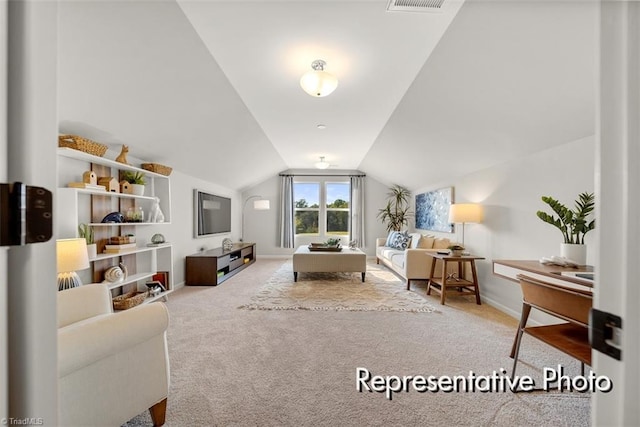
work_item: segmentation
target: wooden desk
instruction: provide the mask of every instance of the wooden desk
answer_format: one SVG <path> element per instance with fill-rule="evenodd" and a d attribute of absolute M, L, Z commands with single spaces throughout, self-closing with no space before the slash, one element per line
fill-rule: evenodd
<path fill-rule="evenodd" d="M 441 304 L 444 305 L 447 291 L 448 288 L 456 289 L 455 295 L 475 295 L 477 305 L 481 304 L 475 261 L 484 258 L 470 255 L 458 256 L 454 256 L 427 252 L 427 255 L 434 258 L 430 270 L 427 294 L 430 295 L 432 289 L 440 293 L 441 299 Z M 471 281 L 464 279 L 463 270 L 464 263 L 469 263 L 471 268 L 472 277 Z M 457 276 L 448 274 L 447 263 L 458 263 L 458 272 Z M 434 277 L 436 260 L 442 260 L 442 271 L 440 277 Z"/>
<path fill-rule="evenodd" d="M 522 274 L 532 278 L 567 287 L 578 290 L 591 292 L 593 287 L 593 281 L 579 278 L 566 276 L 562 275 L 563 272 L 594 272 L 593 266 L 583 266 L 575 268 L 541 264 L 538 260 L 493 260 L 493 274 L 518 283 L 517 275 Z"/>

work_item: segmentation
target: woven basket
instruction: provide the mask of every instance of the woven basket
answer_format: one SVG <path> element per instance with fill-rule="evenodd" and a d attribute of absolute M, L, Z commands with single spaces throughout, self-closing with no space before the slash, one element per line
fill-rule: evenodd
<path fill-rule="evenodd" d="M 125 310 L 136 306 L 142 303 L 148 295 L 148 291 L 146 292 L 139 292 L 134 291 L 112 298 L 113 306 L 114 310 Z"/>
<path fill-rule="evenodd" d="M 172 173 L 172 168 L 167 166 L 155 163 L 142 163 L 142 168 L 149 171 L 163 175 L 168 176 Z"/>
<path fill-rule="evenodd" d="M 108 147 L 106 145 L 75 135 L 59 135 L 59 147 L 65 147 L 74 149 L 90 154 L 101 157 L 106 153 Z"/>
<path fill-rule="evenodd" d="M 130 243 L 130 239 L 129 236 L 113 236 L 109 238 L 109 244 L 116 245 L 122 244 L 126 244 Z"/>

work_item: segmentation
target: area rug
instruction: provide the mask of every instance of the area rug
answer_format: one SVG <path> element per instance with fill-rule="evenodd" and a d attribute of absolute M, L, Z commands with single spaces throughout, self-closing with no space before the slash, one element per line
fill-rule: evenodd
<path fill-rule="evenodd" d="M 241 309 L 254 310 L 302 310 L 325 311 L 374 311 L 428 313 L 436 311 L 423 297 L 411 291 L 406 290 L 406 284 L 391 272 L 376 264 L 368 263 L 365 282 L 361 282 L 361 273 L 298 273 L 298 282 L 294 282 L 292 267 L 292 262 L 288 261 L 281 266 L 266 282 L 252 298 L 250 303 L 240 306 Z"/>

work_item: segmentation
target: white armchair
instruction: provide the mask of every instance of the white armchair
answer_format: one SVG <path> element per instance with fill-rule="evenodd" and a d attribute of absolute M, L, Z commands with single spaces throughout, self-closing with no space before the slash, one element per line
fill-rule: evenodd
<path fill-rule="evenodd" d="M 155 426 L 164 424 L 169 384 L 169 363 L 166 340 L 166 334 L 169 318 L 166 306 L 160 302 L 142 305 L 117 313 L 113 313 L 110 290 L 103 284 L 91 284 L 58 292 L 58 365 L 59 387 L 59 426 L 119 426 L 148 409 Z"/>

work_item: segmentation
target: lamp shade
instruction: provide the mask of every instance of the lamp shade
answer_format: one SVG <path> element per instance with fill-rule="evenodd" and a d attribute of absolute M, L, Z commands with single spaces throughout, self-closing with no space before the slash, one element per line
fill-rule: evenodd
<path fill-rule="evenodd" d="M 255 200 L 253 203 L 255 211 L 256 210 L 269 210 L 270 208 L 270 201 L 266 199 L 261 199 L 263 200 Z"/>
<path fill-rule="evenodd" d="M 325 61 L 321 60 L 317 60 L 312 63 L 313 70 L 306 73 L 300 78 L 300 84 L 304 91 L 310 95 L 316 97 L 323 97 L 328 95 L 334 91 L 338 85 L 338 81 L 336 77 L 328 72 L 324 71 Z"/>
<path fill-rule="evenodd" d="M 90 268 L 85 238 L 74 238 L 72 239 L 61 239 L 56 241 L 57 261 L 57 269 L 58 273 L 67 273 Z"/>
<path fill-rule="evenodd" d="M 449 211 L 449 223 L 478 223 L 482 222 L 483 216 L 483 212 L 482 205 L 469 203 L 467 204 L 451 204 Z"/>

